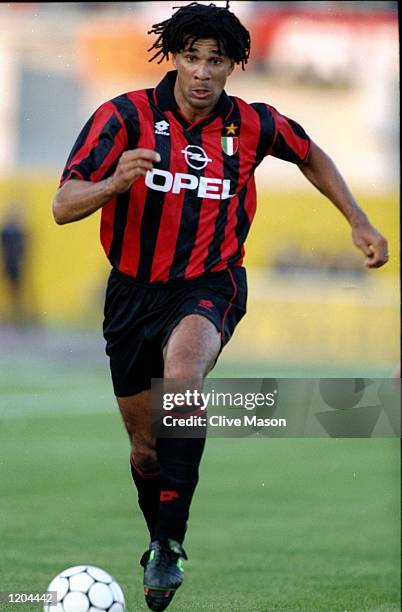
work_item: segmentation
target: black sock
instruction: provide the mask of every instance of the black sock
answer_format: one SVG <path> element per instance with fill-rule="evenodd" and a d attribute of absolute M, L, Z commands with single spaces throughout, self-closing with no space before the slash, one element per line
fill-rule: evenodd
<path fill-rule="evenodd" d="M 131 454 L 130 461 L 132 477 L 138 492 L 138 502 L 147 524 L 151 539 L 153 539 L 158 519 L 158 515 L 160 499 L 160 471 L 147 472 L 142 470 L 135 462 Z"/>
<path fill-rule="evenodd" d="M 198 469 L 205 443 L 205 437 L 197 438 L 158 438 L 156 448 L 161 471 L 160 480 L 160 501 L 157 526 L 155 532 L 155 539 L 170 538 L 182 543 L 185 535 L 191 502 L 198 479 Z"/>

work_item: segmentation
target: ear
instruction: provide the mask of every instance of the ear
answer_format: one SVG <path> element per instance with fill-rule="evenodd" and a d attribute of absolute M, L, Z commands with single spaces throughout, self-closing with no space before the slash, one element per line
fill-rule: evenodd
<path fill-rule="evenodd" d="M 235 63 L 232 59 L 230 65 L 230 66 L 228 70 L 228 75 L 229 77 L 232 73 L 235 67 Z"/>
<path fill-rule="evenodd" d="M 172 63 L 175 68 L 177 68 L 177 63 L 176 59 L 177 53 L 173 53 L 171 59 Z"/>

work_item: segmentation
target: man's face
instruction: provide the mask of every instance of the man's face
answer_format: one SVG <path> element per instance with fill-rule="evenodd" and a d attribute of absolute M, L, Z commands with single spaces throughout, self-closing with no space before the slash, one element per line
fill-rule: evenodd
<path fill-rule="evenodd" d="M 217 102 L 225 86 L 227 78 L 233 70 L 234 62 L 220 52 L 218 43 L 213 39 L 198 39 L 191 46 L 187 45 L 183 51 L 173 55 L 173 63 L 178 72 L 174 93 L 179 106 L 187 115 L 192 114 L 203 116 L 209 114 Z"/>

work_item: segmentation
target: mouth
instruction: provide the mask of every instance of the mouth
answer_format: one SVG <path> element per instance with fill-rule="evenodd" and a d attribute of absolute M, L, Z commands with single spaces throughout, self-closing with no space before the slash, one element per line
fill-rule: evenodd
<path fill-rule="evenodd" d="M 211 90 L 204 88 L 195 88 L 191 90 L 191 95 L 196 98 L 198 99 L 202 99 L 206 98 L 212 94 Z"/>

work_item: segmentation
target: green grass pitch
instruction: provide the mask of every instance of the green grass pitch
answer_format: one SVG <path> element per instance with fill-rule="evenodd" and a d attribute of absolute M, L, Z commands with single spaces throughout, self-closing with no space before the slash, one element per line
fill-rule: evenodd
<path fill-rule="evenodd" d="M 186 546 L 189 560 L 185 565 L 185 580 L 169 609 L 173 611 L 250 612 L 298 611 L 309 612 L 388 612 L 400 610 L 399 571 L 399 442 L 394 439 L 209 439 L 203 461 L 200 482 L 193 504 Z M 0 358 L 0 485 L 0 590 L 44 590 L 52 577 L 67 566 L 87 563 L 100 566 L 113 574 L 125 592 L 128 612 L 145 611 L 138 560 L 147 545 L 146 530 L 138 510 L 128 465 L 128 442 L 115 407 L 106 367 L 67 363 L 53 359 L 14 356 Z M 11 612 L 18 608 L 0 604 L 0 611 Z M 41 610 L 40 606 L 24 605 L 22 611 Z"/>

